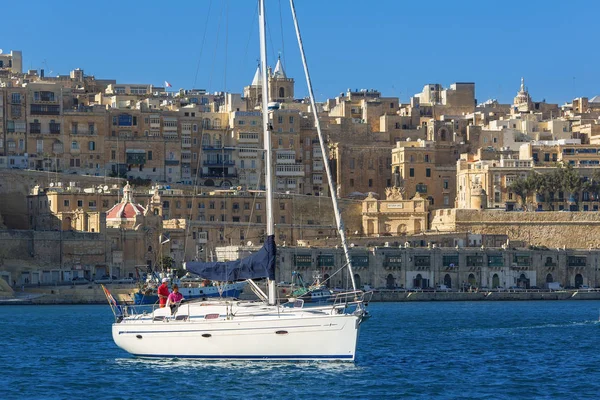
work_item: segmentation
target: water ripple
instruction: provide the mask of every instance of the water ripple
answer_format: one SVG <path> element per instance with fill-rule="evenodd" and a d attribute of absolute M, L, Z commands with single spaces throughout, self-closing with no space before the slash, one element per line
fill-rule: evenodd
<path fill-rule="evenodd" d="M 331 399 L 349 398 L 472 399 L 510 399 L 597 398 L 600 391 L 599 355 L 597 350 L 599 302 L 593 301 L 547 302 L 402 303 L 369 305 L 373 317 L 362 326 L 356 363 L 295 362 L 207 361 L 172 359 L 158 360 L 133 358 L 116 347 L 112 341 L 110 330 L 112 316 L 105 306 L 0 306 L 0 343 L 4 351 L 0 352 L 0 360 L 7 369 L 0 376 L 2 399 L 130 399 L 138 400 L 163 395 L 182 400 L 208 397 L 212 400 L 233 399 L 312 398 L 316 396 Z"/>

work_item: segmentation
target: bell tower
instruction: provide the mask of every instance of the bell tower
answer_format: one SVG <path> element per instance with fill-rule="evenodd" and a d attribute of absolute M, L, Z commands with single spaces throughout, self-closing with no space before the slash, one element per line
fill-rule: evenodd
<path fill-rule="evenodd" d="M 280 102 L 278 103 L 292 102 L 294 99 L 294 79 L 287 77 L 282 64 L 280 55 L 274 70 L 269 75 L 269 94 L 270 98 L 269 101 Z"/>

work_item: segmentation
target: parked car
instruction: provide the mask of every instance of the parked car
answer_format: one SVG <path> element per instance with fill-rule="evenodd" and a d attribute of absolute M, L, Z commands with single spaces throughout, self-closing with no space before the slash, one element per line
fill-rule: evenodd
<path fill-rule="evenodd" d="M 93 280 L 95 281 L 93 282 L 99 284 L 108 283 L 112 283 L 113 279 L 109 275 L 105 275 L 98 279 Z"/>
<path fill-rule="evenodd" d="M 124 284 L 130 283 L 134 283 L 135 281 L 135 279 L 130 277 L 128 278 L 122 278 L 118 279 L 113 283 L 126 283 Z"/>
<path fill-rule="evenodd" d="M 72 283 L 75 284 L 87 284 L 91 282 L 87 279 L 83 277 L 75 277 L 72 279 Z"/>

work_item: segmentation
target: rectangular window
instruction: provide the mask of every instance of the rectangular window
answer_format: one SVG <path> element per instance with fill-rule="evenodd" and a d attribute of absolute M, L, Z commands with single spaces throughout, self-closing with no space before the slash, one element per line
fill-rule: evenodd
<path fill-rule="evenodd" d="M 152 151 L 148 151 L 148 157 L 147 155 L 148 160 L 152 160 L 153 158 L 153 153 Z"/>
<path fill-rule="evenodd" d="M 430 168 L 426 168 L 426 177 L 431 177 L 431 170 Z"/>
<path fill-rule="evenodd" d="M 415 256 L 414 259 L 414 265 L 417 267 L 429 267 L 430 265 L 430 256 Z"/>
<path fill-rule="evenodd" d="M 410 177 L 414 177 L 414 168 L 410 168 L 409 171 L 409 175 Z"/>
<path fill-rule="evenodd" d="M 460 255 L 457 254 L 453 255 L 444 255 L 442 258 L 442 263 L 444 267 L 451 267 L 449 268 L 458 267 L 459 265 L 459 256 Z"/>
<path fill-rule="evenodd" d="M 70 201 L 68 200 L 64 200 L 64 207 L 69 207 L 70 205 Z"/>

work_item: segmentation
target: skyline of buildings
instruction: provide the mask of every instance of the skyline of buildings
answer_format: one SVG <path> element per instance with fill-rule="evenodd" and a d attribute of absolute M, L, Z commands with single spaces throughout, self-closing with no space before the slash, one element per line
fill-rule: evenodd
<path fill-rule="evenodd" d="M 295 79 L 287 74 L 282 58 L 268 72 L 269 100 L 279 104 L 269 115 L 272 132 L 275 188 L 278 198 L 276 217 L 278 240 L 292 246 L 334 235 L 334 223 L 326 218 L 320 197 L 329 195 L 323 163 L 330 162 L 336 187 L 334 195 L 344 200 L 346 226 L 354 238 L 402 238 L 434 232 L 461 236 L 466 231 L 478 234 L 490 228 L 473 219 L 472 212 L 486 213 L 527 209 L 581 212 L 597 211 L 600 204 L 598 188 L 587 184 L 600 169 L 600 98 L 578 98 L 561 105 L 534 100 L 522 78 L 511 103 L 477 102 L 475 82 L 455 82 L 446 87 L 438 83 L 427 84 L 406 103 L 373 89 L 352 89 L 316 105 L 329 152 L 322 155 L 309 102 L 295 98 Z M 91 243 L 89 262 L 76 264 L 89 276 L 97 271 L 117 271 L 120 276 L 131 276 L 136 265 L 154 264 L 161 233 L 170 231 L 173 239 L 165 250 L 178 262 L 208 256 L 201 249 L 260 241 L 264 235 L 264 210 L 260 190 L 264 184 L 262 163 L 261 78 L 258 69 L 241 93 L 209 92 L 199 89 L 166 92 L 164 87 L 95 78 L 76 68 L 66 76 L 48 77 L 43 70 L 22 72 L 22 55 L 16 51 L 0 57 L 0 168 L 47 171 L 47 182 L 39 182 L 27 198 L 27 218 L 14 223 L 9 214 L 19 207 L 0 206 L 8 228 L 27 230 L 53 230 L 89 234 L 112 250 L 103 259 Z M 538 188 L 520 202 L 512 184 L 532 174 L 545 174 L 559 163 L 575 169 L 579 185 Z M 122 177 L 137 184 L 135 198 L 145 198 L 139 204 L 117 188 L 84 188 L 69 184 L 81 175 Z M 510 212 L 495 224 L 494 236 L 543 245 L 561 243 L 553 234 L 524 238 L 520 232 L 507 233 L 512 222 Z M 121 203 L 131 203 L 132 215 L 112 215 Z M 68 265 L 61 264 L 71 275 L 78 257 L 72 254 Z M 566 222 L 558 218 L 554 225 L 563 226 Z M 152 194 L 143 186 L 153 184 Z M 432 245 L 415 239 L 422 246 Z"/>

